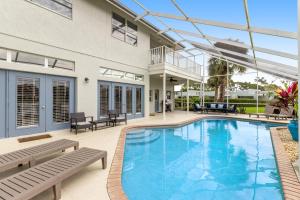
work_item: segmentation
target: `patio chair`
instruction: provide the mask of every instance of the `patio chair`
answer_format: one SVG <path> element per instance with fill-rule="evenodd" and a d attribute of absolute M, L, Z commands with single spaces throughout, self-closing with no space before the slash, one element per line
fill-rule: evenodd
<path fill-rule="evenodd" d="M 261 116 L 265 116 L 267 118 L 271 117 L 270 116 L 270 115 L 278 113 L 277 114 L 279 114 L 279 112 L 280 112 L 278 107 L 272 106 L 268 104 L 265 107 L 265 112 L 263 113 L 249 113 L 249 117 L 252 117 L 250 116 L 255 115 L 258 119 Z"/>
<path fill-rule="evenodd" d="M 76 113 L 70 113 L 70 133 L 74 128 L 77 135 L 79 129 L 91 129 L 93 132 L 93 117 L 91 116 L 85 116 L 85 113 L 83 112 L 80 112 Z M 87 119 L 91 119 L 91 121 L 87 121 Z"/>
<path fill-rule="evenodd" d="M 74 150 L 77 150 L 80 144 L 76 141 L 65 139 L 61 139 L 55 141 L 23 149 L 4 154 L 0 155 L 0 172 L 4 172 L 5 171 L 20 166 L 18 165 L 29 164 L 29 168 L 30 167 L 34 166 L 37 160 L 44 158 L 51 155 L 55 153 L 64 151 L 69 148 L 74 147 Z"/>
<path fill-rule="evenodd" d="M 235 104 L 231 105 L 229 105 L 228 110 L 226 107 L 226 113 L 237 113 L 237 105 Z"/>
<path fill-rule="evenodd" d="M 125 122 L 126 126 L 127 124 L 127 113 L 121 113 L 115 110 L 109 110 L 108 113 L 109 118 L 113 123 L 115 125 L 118 123 Z"/>
<path fill-rule="evenodd" d="M 15 174 L 4 179 L 0 180 L 0 200 L 28 200 L 43 192 L 48 189 L 53 188 L 54 198 L 56 200 L 61 199 L 61 185 L 64 180 L 77 173 L 84 168 L 97 161 L 101 159 L 103 169 L 105 169 L 107 165 L 107 152 L 99 150 L 87 148 L 82 148 L 80 149 L 48 161 L 31 168 Z"/>
<path fill-rule="evenodd" d="M 194 112 L 198 112 L 201 111 L 201 108 L 199 104 L 198 103 L 194 103 L 193 106 L 193 110 Z"/>

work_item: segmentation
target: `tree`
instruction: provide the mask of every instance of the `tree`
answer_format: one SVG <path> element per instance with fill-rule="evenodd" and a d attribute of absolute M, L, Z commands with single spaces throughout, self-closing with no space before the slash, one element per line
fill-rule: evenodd
<path fill-rule="evenodd" d="M 229 74 L 232 74 L 237 72 L 240 73 L 244 73 L 246 70 L 246 68 L 240 65 L 229 63 L 228 66 L 226 61 L 218 59 L 218 58 L 211 57 L 208 62 L 209 62 L 208 72 L 209 76 L 211 76 L 208 80 L 207 85 L 208 83 L 209 87 L 214 88 L 215 92 L 215 98 L 214 100 L 218 102 L 224 102 L 225 90 L 227 83 L 227 76 L 226 78 L 227 70 L 227 66 Z M 244 48 L 231 45 L 220 42 L 216 42 L 215 45 L 218 48 L 228 50 L 242 54 L 247 54 L 248 50 Z M 249 62 L 250 61 L 246 58 L 222 52 L 223 55 L 229 57 L 243 61 Z M 231 81 L 232 75 L 229 75 L 228 78 L 229 84 Z M 237 40 L 233 41 L 236 42 L 240 42 Z"/>

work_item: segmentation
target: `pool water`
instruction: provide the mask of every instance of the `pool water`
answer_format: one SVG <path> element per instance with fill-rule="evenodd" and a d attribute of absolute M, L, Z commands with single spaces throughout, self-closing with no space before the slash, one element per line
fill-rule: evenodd
<path fill-rule="evenodd" d="M 191 124 L 175 128 L 157 128 L 133 130 L 128 133 L 126 138 L 125 153 L 123 166 L 122 181 L 123 189 L 130 200 L 232 200 L 252 200 L 265 199 L 272 200 L 283 199 L 282 189 L 274 155 L 269 129 L 272 126 L 280 126 L 279 125 L 267 123 L 241 121 L 233 119 L 222 119 L 212 120 L 209 119 L 197 121 Z"/>

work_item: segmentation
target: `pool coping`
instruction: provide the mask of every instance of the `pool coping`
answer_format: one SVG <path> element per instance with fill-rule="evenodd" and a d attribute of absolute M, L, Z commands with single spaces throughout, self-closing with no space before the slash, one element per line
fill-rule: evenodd
<path fill-rule="evenodd" d="M 158 124 L 136 125 L 130 125 L 122 128 L 112 162 L 107 180 L 107 190 L 110 200 L 128 200 L 127 196 L 123 190 L 122 183 L 122 174 L 123 162 L 125 147 L 126 135 L 129 130 L 144 128 L 151 128 L 156 127 L 160 128 L 165 127 L 179 127 L 184 125 L 189 124 L 195 121 L 203 119 L 221 119 L 228 118 L 249 121 L 254 121 L 274 123 L 278 123 L 282 124 L 283 122 L 272 121 L 252 118 L 241 118 L 237 116 L 210 115 L 200 116 L 194 117 L 190 119 L 175 123 Z M 295 200 L 300 199 L 300 184 L 291 163 L 288 159 L 282 143 L 276 131 L 273 131 L 274 128 L 271 128 L 270 130 L 276 161 L 280 175 L 281 179 L 282 187 L 285 199 Z"/>
<path fill-rule="evenodd" d="M 300 185 L 299 180 L 293 167 L 292 164 L 289 159 L 286 151 L 285 150 L 283 143 L 280 138 L 279 133 L 279 131 L 280 127 L 272 127 L 274 128 L 270 128 L 270 132 L 276 159 L 277 166 L 279 173 L 281 181 L 283 193 L 285 199 L 298 200 L 300 199 Z"/>

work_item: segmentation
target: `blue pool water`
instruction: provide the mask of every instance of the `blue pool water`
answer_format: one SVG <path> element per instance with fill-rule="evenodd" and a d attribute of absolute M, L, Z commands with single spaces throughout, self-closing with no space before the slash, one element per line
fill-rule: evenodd
<path fill-rule="evenodd" d="M 177 128 L 159 128 L 132 130 L 127 134 L 122 179 L 123 189 L 130 200 L 228 200 L 256 200 L 263 199 L 272 200 L 283 199 L 280 180 L 278 173 L 269 131 L 269 127 L 278 125 L 259 122 L 251 122 L 227 119 L 213 120 L 208 119 L 195 122 L 185 126 Z"/>

